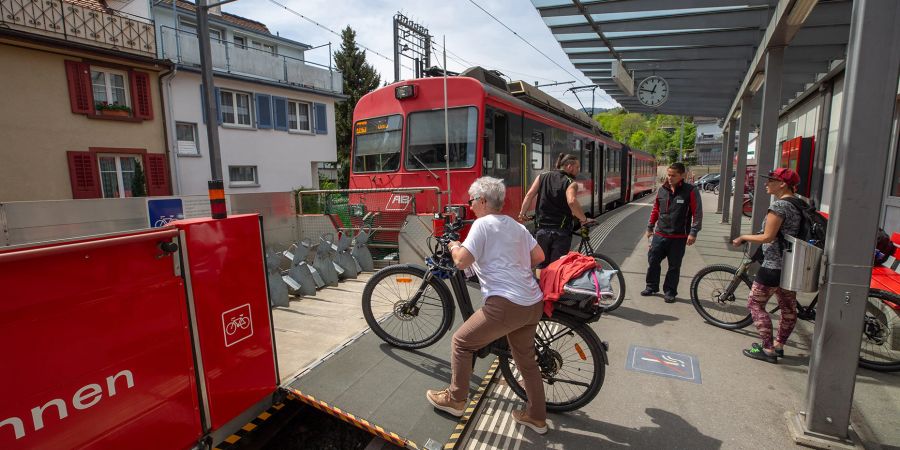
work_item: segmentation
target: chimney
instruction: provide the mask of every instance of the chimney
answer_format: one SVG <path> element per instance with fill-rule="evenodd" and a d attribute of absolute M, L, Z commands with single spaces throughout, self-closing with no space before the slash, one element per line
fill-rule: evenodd
<path fill-rule="evenodd" d="M 218 6 L 213 6 L 208 9 L 209 13 L 218 16 L 222 17 L 221 5 L 216 5 Z"/>

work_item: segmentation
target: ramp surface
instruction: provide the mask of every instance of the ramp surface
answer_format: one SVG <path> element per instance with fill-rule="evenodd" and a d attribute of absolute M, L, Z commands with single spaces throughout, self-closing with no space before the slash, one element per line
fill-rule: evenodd
<path fill-rule="evenodd" d="M 457 312 L 452 329 L 440 341 L 428 348 L 411 351 L 395 348 L 385 343 L 369 330 L 327 359 L 287 383 L 285 388 L 310 404 L 369 431 L 390 442 L 411 448 L 443 448 L 448 443 L 455 443 L 476 406 L 496 367 L 492 365 L 494 357 L 477 360 L 470 382 L 470 402 L 462 419 L 435 410 L 426 400 L 425 393 L 427 389 L 443 389 L 449 385 L 451 374 L 449 359 L 452 333 L 463 323 L 462 317 Z M 477 290 L 469 288 L 477 310 L 481 305 L 481 296 Z"/>

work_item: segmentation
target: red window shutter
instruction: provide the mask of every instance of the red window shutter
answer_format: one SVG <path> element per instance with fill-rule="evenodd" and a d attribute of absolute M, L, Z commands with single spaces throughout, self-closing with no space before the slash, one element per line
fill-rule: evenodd
<path fill-rule="evenodd" d="M 132 102 L 134 117 L 147 120 L 153 119 L 153 115 L 150 82 L 149 75 L 144 72 L 132 71 L 130 74 Z"/>
<path fill-rule="evenodd" d="M 90 67 L 88 64 L 74 61 L 66 60 L 65 63 L 71 107 L 73 113 L 82 114 L 93 114 L 94 110 L 90 74 Z"/>
<path fill-rule="evenodd" d="M 169 178 L 165 154 L 151 153 L 146 154 L 147 170 L 148 196 L 160 196 L 171 195 L 171 191 L 169 185 Z"/>
<path fill-rule="evenodd" d="M 68 151 L 67 155 L 73 199 L 97 198 L 101 198 L 101 192 L 99 174 L 99 170 L 95 156 L 89 152 Z"/>

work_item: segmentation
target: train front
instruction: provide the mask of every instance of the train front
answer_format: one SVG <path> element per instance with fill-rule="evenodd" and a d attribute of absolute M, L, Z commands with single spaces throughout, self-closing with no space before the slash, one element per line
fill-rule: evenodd
<path fill-rule="evenodd" d="M 464 77 L 447 77 L 447 112 L 445 121 L 444 79 L 436 77 L 399 82 L 376 90 L 362 98 L 354 111 L 353 136 L 349 185 L 351 189 L 405 189 L 432 188 L 417 194 L 366 195 L 385 203 L 377 206 L 372 199 L 365 201 L 369 210 L 415 213 L 435 212 L 439 206 L 464 203 L 467 199 L 467 187 L 480 175 L 476 164 L 482 125 L 481 114 L 484 102 L 484 87 L 475 79 Z"/>

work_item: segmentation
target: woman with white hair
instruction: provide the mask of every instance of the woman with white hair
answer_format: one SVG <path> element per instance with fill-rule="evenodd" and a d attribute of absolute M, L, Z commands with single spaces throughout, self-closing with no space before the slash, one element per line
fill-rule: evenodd
<path fill-rule="evenodd" d="M 468 190 L 470 206 L 477 218 L 464 242 L 451 242 L 448 246 L 456 266 L 460 269 L 473 268 L 479 279 L 484 305 L 455 332 L 452 339 L 451 356 L 452 377 L 450 387 L 441 391 L 428 390 L 426 397 L 435 408 L 458 417 L 462 415 L 467 402 L 474 353 L 502 336 L 506 336 L 517 367 L 522 376 L 528 400 L 526 409 L 513 411 L 513 420 L 541 434 L 547 433 L 545 398 L 542 379 L 534 352 L 534 336 L 543 311 L 543 295 L 533 275 L 533 268 L 544 259 L 544 252 L 524 226 L 511 217 L 501 214 L 505 196 L 505 188 L 502 179 L 483 177 L 475 180 Z"/>

